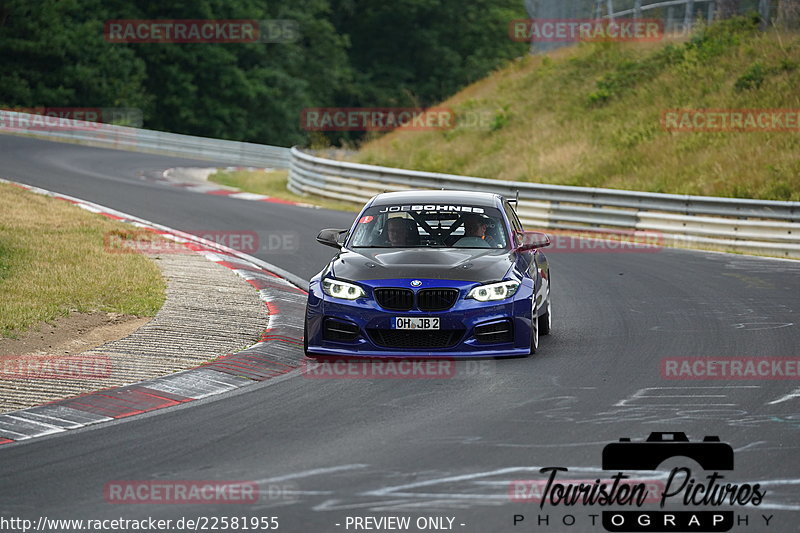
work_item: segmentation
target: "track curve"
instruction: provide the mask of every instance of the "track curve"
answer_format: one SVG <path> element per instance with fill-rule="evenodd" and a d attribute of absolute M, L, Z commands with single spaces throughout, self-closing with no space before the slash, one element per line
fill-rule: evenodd
<path fill-rule="evenodd" d="M 686 432 L 692 440 L 716 434 L 736 449 L 736 467 L 729 481 L 767 483 L 768 494 L 760 509 L 736 509 L 737 515 L 749 515 L 748 531 L 799 531 L 800 489 L 800 392 L 797 380 L 721 381 L 664 380 L 659 370 L 662 359 L 672 357 L 800 357 L 800 263 L 669 249 L 654 253 L 550 253 L 555 308 L 554 333 L 541 341 L 542 355 L 527 359 L 492 361 L 447 380 L 311 379 L 295 374 L 207 401 L 0 449 L 0 508 L 4 517 L 84 519 L 201 516 L 279 516 L 282 531 L 344 531 L 347 516 L 453 516 L 456 531 L 603 531 L 588 517 L 600 509 L 553 507 L 510 501 L 507 490 L 512 479 L 544 479 L 537 466 L 568 466 L 577 479 L 595 479 L 603 446 L 622 437 L 642 438 L 652 431 Z M 145 179 L 146 173 L 177 166 L 204 165 L 190 160 L 0 136 L 0 176 L 89 200 L 182 230 L 293 231 L 301 237 L 299 250 L 252 254 L 307 279 L 322 267 L 332 254 L 313 240 L 320 228 L 349 225 L 353 214 L 195 194 Z M 180 504 L 121 505 L 106 502 L 102 487 L 114 480 L 250 480 L 292 488 L 291 499 L 265 497 L 248 506 Z M 565 528 L 560 519 L 573 513 L 577 524 Z M 536 526 L 537 515 L 550 515 L 550 525 Z M 512 526 L 515 513 L 526 516 L 522 525 Z M 758 515 L 776 515 L 768 528 Z"/>

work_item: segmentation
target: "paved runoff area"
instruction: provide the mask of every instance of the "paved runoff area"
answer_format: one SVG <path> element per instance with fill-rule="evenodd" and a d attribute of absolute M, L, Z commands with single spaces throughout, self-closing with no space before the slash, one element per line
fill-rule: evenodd
<path fill-rule="evenodd" d="M 8 444 L 157 410 L 228 392 L 291 372 L 300 366 L 303 359 L 302 326 L 297 319 L 304 310 L 307 293 L 298 287 L 303 281 L 279 268 L 221 245 L 96 204 L 36 187 L 8 182 L 31 191 L 67 201 L 79 207 L 140 228 L 175 242 L 149 255 L 159 264 L 167 281 L 166 303 L 153 320 L 129 336 L 74 356 L 58 357 L 4 359 L 0 385 L 0 413 L 0 444 Z"/>

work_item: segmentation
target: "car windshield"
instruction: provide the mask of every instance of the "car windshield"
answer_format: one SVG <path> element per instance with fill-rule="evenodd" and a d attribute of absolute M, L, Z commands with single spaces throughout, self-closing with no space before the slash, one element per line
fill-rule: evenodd
<path fill-rule="evenodd" d="M 502 249 L 507 248 L 509 243 L 503 217 L 499 210 L 493 208 L 463 205 L 384 205 L 370 207 L 361 214 L 348 244 L 353 248 L 489 248 Z"/>

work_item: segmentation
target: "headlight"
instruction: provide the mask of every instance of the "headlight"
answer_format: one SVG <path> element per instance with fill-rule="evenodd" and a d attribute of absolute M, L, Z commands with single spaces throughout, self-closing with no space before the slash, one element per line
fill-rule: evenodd
<path fill-rule="evenodd" d="M 474 288 L 468 293 L 467 298 L 472 298 L 481 302 L 501 300 L 506 299 L 514 295 L 518 290 L 520 283 L 516 281 L 506 281 L 479 286 Z"/>
<path fill-rule="evenodd" d="M 367 295 L 362 288 L 354 284 L 334 279 L 324 279 L 322 283 L 323 290 L 328 296 L 350 300 L 354 300 Z"/>

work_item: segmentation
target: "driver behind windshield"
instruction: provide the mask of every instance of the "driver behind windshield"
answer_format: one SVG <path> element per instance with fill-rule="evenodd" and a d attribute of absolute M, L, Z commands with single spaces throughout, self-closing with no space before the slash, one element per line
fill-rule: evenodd
<path fill-rule="evenodd" d="M 419 244 L 419 236 L 418 231 L 414 222 L 408 219 L 400 218 L 390 218 L 387 222 L 386 228 L 388 244 L 393 247 L 399 247 L 414 246 Z"/>
<path fill-rule="evenodd" d="M 486 232 L 489 223 L 489 219 L 480 215 L 474 214 L 463 215 L 465 231 L 465 235 L 458 240 L 455 244 L 456 247 L 494 247 L 494 242 L 491 237 L 487 237 Z"/>

